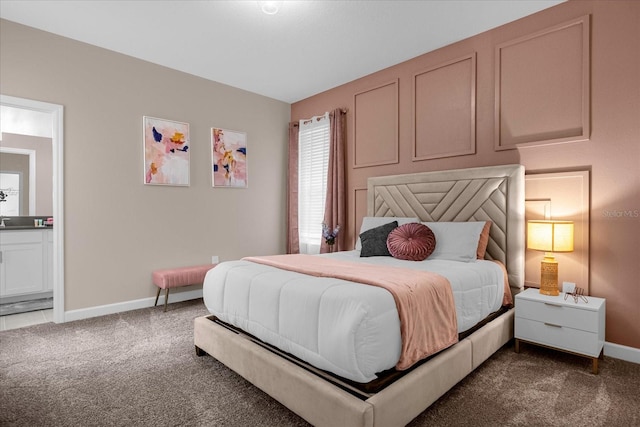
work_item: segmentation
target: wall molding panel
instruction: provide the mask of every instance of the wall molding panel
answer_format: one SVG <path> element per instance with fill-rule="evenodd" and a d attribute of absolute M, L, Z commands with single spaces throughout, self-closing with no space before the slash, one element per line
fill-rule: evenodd
<path fill-rule="evenodd" d="M 476 52 L 413 74 L 413 145 L 412 160 L 417 161 L 473 154 L 476 152 Z"/>
<path fill-rule="evenodd" d="M 495 97 L 494 150 L 514 149 L 519 146 L 532 146 L 589 140 L 590 136 L 590 15 L 585 15 L 570 21 L 497 45 L 495 52 Z"/>
<path fill-rule="evenodd" d="M 367 187 L 355 187 L 353 190 L 353 197 L 354 203 L 353 216 L 351 222 L 351 230 L 353 230 L 352 243 L 354 247 L 357 239 L 359 235 L 359 231 L 361 226 L 363 217 L 367 216 Z"/>
<path fill-rule="evenodd" d="M 569 253 L 555 253 L 559 266 L 559 283 L 566 281 L 572 282 L 589 292 L 590 284 L 590 170 L 578 170 L 565 172 L 550 172 L 538 173 L 534 171 L 527 171 L 525 177 L 525 220 L 549 219 L 570 220 L 574 222 L 574 251 Z M 525 286 L 540 287 L 540 262 L 544 256 L 542 252 L 527 249 L 525 255 Z"/>
<path fill-rule="evenodd" d="M 399 157 L 399 78 L 355 94 L 354 99 L 354 159 L 353 168 L 359 168 L 392 164 L 398 164 Z"/>

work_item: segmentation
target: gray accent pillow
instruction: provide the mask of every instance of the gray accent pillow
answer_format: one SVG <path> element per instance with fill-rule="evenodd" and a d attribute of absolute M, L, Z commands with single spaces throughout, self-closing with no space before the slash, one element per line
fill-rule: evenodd
<path fill-rule="evenodd" d="M 421 221 L 416 217 L 363 217 L 361 226 L 359 232 L 359 234 L 381 225 L 389 223 L 395 220 L 398 222 L 398 226 L 408 223 L 418 223 Z M 355 249 L 358 250 L 362 249 L 361 239 L 358 237 L 356 242 Z"/>
<path fill-rule="evenodd" d="M 362 248 L 360 253 L 360 257 L 381 256 L 391 256 L 391 255 L 387 247 L 387 240 L 389 233 L 399 226 L 397 221 L 393 221 L 371 229 L 360 234 L 360 238 L 362 243 Z"/>

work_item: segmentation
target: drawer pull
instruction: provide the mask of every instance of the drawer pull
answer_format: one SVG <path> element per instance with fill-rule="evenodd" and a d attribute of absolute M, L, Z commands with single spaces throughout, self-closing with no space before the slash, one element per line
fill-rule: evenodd
<path fill-rule="evenodd" d="M 545 302 L 544 304 L 549 306 L 558 307 L 562 307 L 562 305 L 558 304 L 551 303 Z"/>
<path fill-rule="evenodd" d="M 559 328 L 563 328 L 562 327 L 561 325 L 558 325 L 550 323 L 545 322 L 544 324 L 548 326 Z"/>

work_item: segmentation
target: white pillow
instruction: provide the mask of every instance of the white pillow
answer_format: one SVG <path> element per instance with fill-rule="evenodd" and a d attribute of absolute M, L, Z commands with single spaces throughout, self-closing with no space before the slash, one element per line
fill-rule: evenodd
<path fill-rule="evenodd" d="M 480 237 L 486 222 L 482 221 L 479 222 L 421 222 L 433 231 L 436 239 L 435 251 L 426 259 L 431 260 L 435 259 L 467 262 L 477 259 L 477 250 Z"/>
<path fill-rule="evenodd" d="M 359 236 L 361 234 L 364 232 L 382 225 L 384 225 L 394 221 L 398 221 L 398 226 L 408 223 L 418 223 L 419 219 L 415 217 L 363 217 L 363 219 L 360 231 L 357 240 L 355 250 L 361 250 L 362 248 L 361 240 Z"/>

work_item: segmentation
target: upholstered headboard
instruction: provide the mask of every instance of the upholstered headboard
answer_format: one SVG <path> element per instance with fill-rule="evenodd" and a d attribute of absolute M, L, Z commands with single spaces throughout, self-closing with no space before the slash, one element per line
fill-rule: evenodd
<path fill-rule="evenodd" d="M 422 221 L 493 221 L 485 258 L 501 261 L 507 268 L 511 288 L 514 295 L 524 288 L 524 166 L 520 165 L 495 166 L 368 178 L 368 216 L 391 217 L 418 217 Z"/>

